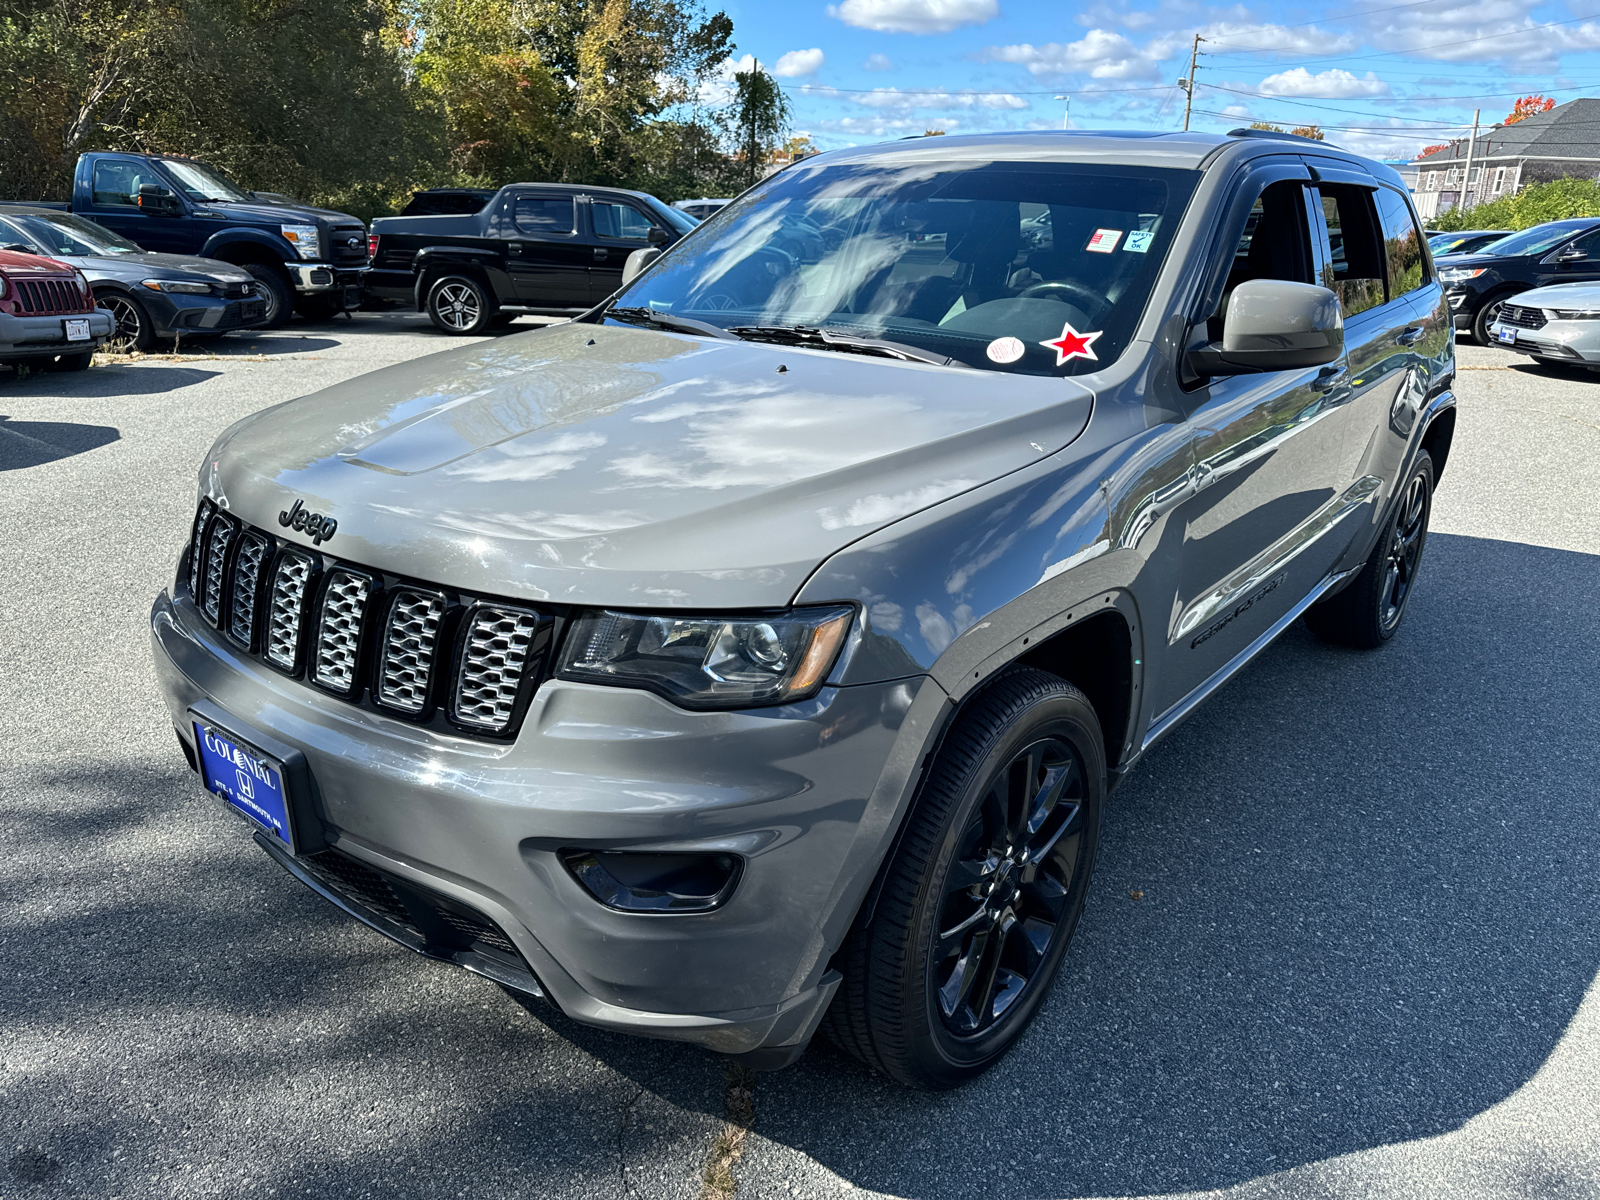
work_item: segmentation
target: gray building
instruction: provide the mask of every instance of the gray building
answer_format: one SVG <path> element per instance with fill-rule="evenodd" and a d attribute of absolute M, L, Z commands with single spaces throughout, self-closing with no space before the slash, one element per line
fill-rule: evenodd
<path fill-rule="evenodd" d="M 1414 161 L 1419 176 L 1412 188 L 1419 213 L 1426 221 L 1464 202 L 1468 208 L 1515 192 L 1525 185 L 1567 177 L 1600 179 L 1600 99 L 1576 99 L 1512 125 L 1497 125 L 1480 132 L 1474 148 L 1466 137 Z"/>

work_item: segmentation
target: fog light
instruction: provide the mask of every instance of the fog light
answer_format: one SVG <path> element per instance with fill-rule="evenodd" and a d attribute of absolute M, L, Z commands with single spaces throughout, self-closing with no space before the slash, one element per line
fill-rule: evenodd
<path fill-rule="evenodd" d="M 743 860 L 737 855 L 724 853 L 702 854 L 662 853 L 568 849 L 559 854 L 571 874 L 604 905 L 620 911 L 650 913 L 692 913 L 712 911 L 724 904 L 732 896 L 742 872 Z"/>

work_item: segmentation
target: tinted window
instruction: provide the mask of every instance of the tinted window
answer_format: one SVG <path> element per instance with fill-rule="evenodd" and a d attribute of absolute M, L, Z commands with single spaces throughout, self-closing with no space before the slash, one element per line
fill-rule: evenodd
<path fill-rule="evenodd" d="M 591 206 L 595 235 L 602 237 L 623 240 L 645 241 L 652 226 L 646 217 L 631 206 L 614 202 L 594 201 Z"/>
<path fill-rule="evenodd" d="M 1575 251 L 1585 254 L 1592 259 L 1600 258 L 1600 228 L 1577 239 L 1567 248 L 1563 250 L 1563 254 Z"/>
<path fill-rule="evenodd" d="M 1390 298 L 1399 297 L 1420 287 L 1429 280 L 1428 266 L 1422 245 L 1422 239 L 1406 200 L 1397 193 L 1387 189 L 1379 189 L 1375 196 L 1383 236 Z"/>
<path fill-rule="evenodd" d="M 424 215 L 467 215 L 479 212 L 493 196 L 494 192 L 474 193 L 439 193 L 417 192 L 401 212 L 401 216 Z"/>
<path fill-rule="evenodd" d="M 1319 187 L 1331 254 L 1325 285 L 1335 292 L 1347 317 L 1382 304 L 1385 299 L 1384 265 L 1371 189 L 1324 184 Z"/>
<path fill-rule="evenodd" d="M 91 255 L 112 255 L 139 252 L 139 246 L 93 222 L 67 214 L 44 216 L 32 214 L 15 214 L 8 218 L 11 224 L 48 255 L 80 256 Z"/>
<path fill-rule="evenodd" d="M 550 236 L 571 234 L 574 229 L 574 202 L 570 196 L 558 197 L 520 196 L 515 199 L 513 218 L 515 226 L 524 233 Z"/>
<path fill-rule="evenodd" d="M 93 166 L 92 181 L 93 203 L 101 205 L 133 205 L 137 203 L 138 188 L 139 182 L 159 182 L 152 173 L 141 176 L 139 166 L 129 161 L 101 160 Z"/>

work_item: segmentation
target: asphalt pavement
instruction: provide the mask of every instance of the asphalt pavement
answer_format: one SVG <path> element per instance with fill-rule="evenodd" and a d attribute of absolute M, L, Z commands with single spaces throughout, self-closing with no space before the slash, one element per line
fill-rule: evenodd
<path fill-rule="evenodd" d="M 1323 647 L 1296 626 L 1154 751 L 1111 798 L 1095 886 L 1053 997 L 1013 1055 L 975 1085 L 940 1097 L 902 1091 L 819 1041 L 798 1065 L 754 1083 L 755 1124 L 735 1169 L 741 1200 L 881 1195 L 946 1200 L 1202 1194 L 1235 1197 L 1600 1197 L 1600 526 L 1600 375 L 1545 371 L 1499 349 L 1462 348 L 1459 426 L 1407 624 L 1389 647 L 1370 655 Z M 368 370 L 454 346 L 410 314 L 366 314 L 81 374 L 0 374 L 0 1124 L 0 1197 L 693 1197 L 724 1118 L 725 1064 L 697 1048 L 605 1034 L 517 1004 L 486 980 L 412 956 L 344 917 L 287 877 L 192 779 L 153 687 L 146 628 L 150 600 L 170 579 L 193 507 L 195 470 L 215 434 L 238 417 Z"/>

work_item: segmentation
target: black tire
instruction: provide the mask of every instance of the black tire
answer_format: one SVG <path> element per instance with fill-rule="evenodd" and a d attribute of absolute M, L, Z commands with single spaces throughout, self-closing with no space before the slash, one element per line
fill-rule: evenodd
<path fill-rule="evenodd" d="M 1486 303 L 1481 306 L 1474 315 L 1472 323 L 1472 334 L 1478 345 L 1487 346 L 1492 344 L 1489 328 L 1505 303 L 1517 293 L 1503 293 L 1491 297 Z"/>
<path fill-rule="evenodd" d="M 835 962 L 845 976 L 821 1028 L 843 1050 L 901 1083 L 930 1090 L 945 1090 L 977 1077 L 996 1063 L 1020 1036 L 1045 999 L 1072 937 L 1092 872 L 1106 787 L 1105 753 L 1099 722 L 1086 696 L 1054 675 L 1015 666 L 999 674 L 956 720 L 924 781 L 868 922 L 858 920 Z"/>
<path fill-rule="evenodd" d="M 106 350 L 112 352 L 133 351 L 146 354 L 154 347 L 156 340 L 153 323 L 145 306 L 137 297 L 116 291 L 103 291 L 97 298 L 97 304 L 111 313 L 114 323 L 113 331 L 105 346 Z"/>
<path fill-rule="evenodd" d="M 288 275 L 281 269 L 264 263 L 246 263 L 242 268 L 257 280 L 266 308 L 266 321 L 255 330 L 282 328 L 294 312 L 296 296 Z"/>
<path fill-rule="evenodd" d="M 497 315 L 498 307 L 481 283 L 467 275 L 445 275 L 434 281 L 429 287 L 426 308 L 427 314 L 436 328 L 451 336 L 471 336 L 485 333 Z"/>
<path fill-rule="evenodd" d="M 94 356 L 94 350 L 59 355 L 44 360 L 45 369 L 60 372 L 74 372 L 86 370 L 90 367 Z"/>
<path fill-rule="evenodd" d="M 1309 628 L 1320 640 L 1361 649 L 1375 649 L 1385 644 L 1398 629 L 1412 593 L 1426 541 L 1434 482 L 1434 468 L 1428 452 L 1421 450 L 1399 493 L 1399 498 L 1357 579 L 1337 594 L 1310 607 L 1304 617 Z"/>

